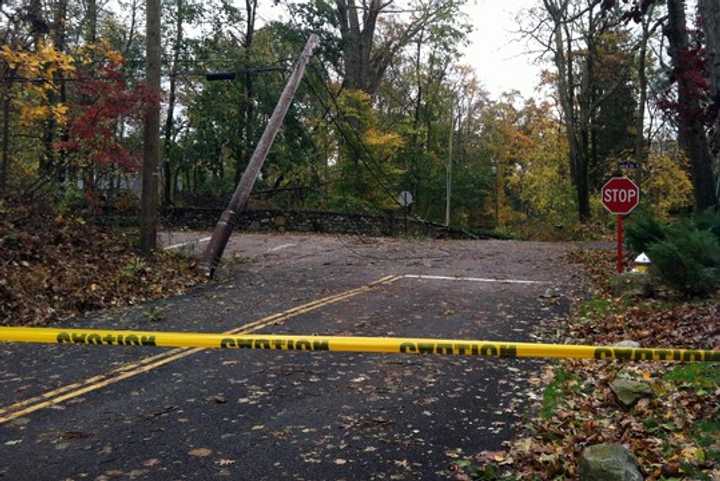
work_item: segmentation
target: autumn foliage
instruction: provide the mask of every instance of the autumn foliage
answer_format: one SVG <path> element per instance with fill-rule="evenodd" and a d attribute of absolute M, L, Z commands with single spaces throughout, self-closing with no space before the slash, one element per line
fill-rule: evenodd
<path fill-rule="evenodd" d="M 137 154 L 130 151 L 119 139 L 117 132 L 121 124 L 129 118 L 139 121 L 147 104 L 159 101 L 159 95 L 140 83 L 130 87 L 122 71 L 123 57 L 103 43 L 88 47 L 78 57 L 79 67 L 77 77 L 76 94 L 79 100 L 71 107 L 67 130 L 69 139 L 56 143 L 56 148 L 65 153 L 73 155 L 76 164 L 85 166 L 95 164 L 102 166 L 115 165 L 129 171 L 136 171 L 141 163 Z"/>
<path fill-rule="evenodd" d="M 127 147 L 122 139 L 121 131 L 133 125 L 139 125 L 145 106 L 160 100 L 159 95 L 141 84 L 130 85 L 123 70 L 124 60 L 121 54 L 110 47 L 107 42 L 102 41 L 96 44 L 85 45 L 68 53 L 57 50 L 52 42 L 44 42 L 32 50 L 15 50 L 6 45 L 0 49 L 0 59 L 4 64 L 7 77 L 10 81 L 13 110 L 19 113 L 20 125 L 31 132 L 46 128 L 48 121 L 53 120 L 58 140 L 52 144 L 53 149 L 65 159 L 67 164 L 76 167 L 101 166 L 115 166 L 127 171 L 137 170 L 139 163 L 138 154 Z"/>

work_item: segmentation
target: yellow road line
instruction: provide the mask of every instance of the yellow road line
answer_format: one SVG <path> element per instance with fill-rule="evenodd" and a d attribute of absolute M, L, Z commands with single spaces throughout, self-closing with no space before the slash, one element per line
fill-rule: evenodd
<path fill-rule="evenodd" d="M 40 395 L 20 401 L 0 409 L 0 425 L 12 420 L 51 406 L 56 405 L 79 396 L 152 370 L 204 350 L 204 348 L 177 348 L 163 353 L 145 358 L 139 361 L 127 364 L 101 375 L 94 376 L 83 381 L 69 384 L 46 392 Z M 367 285 L 322 298 L 260 319 L 222 333 L 228 335 L 246 334 L 262 328 L 347 299 L 361 294 L 381 285 L 393 283 L 403 276 L 391 275 L 379 279 Z"/>

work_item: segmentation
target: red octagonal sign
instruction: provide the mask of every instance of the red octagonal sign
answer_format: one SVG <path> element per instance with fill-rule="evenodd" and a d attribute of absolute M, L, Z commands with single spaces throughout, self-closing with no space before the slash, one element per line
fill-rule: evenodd
<path fill-rule="evenodd" d="M 609 212 L 620 215 L 627 215 L 639 204 L 640 196 L 640 189 L 632 180 L 626 177 L 613 177 L 602 188 L 601 192 L 602 196 L 602 203 Z"/>

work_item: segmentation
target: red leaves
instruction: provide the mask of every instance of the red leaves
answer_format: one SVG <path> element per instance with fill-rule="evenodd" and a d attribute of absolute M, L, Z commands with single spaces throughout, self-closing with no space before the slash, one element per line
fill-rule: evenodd
<path fill-rule="evenodd" d="M 146 108 L 160 101 L 160 94 L 141 84 L 130 87 L 127 83 L 121 70 L 121 62 L 111 59 L 102 64 L 96 71 L 78 72 L 78 82 L 76 86 L 81 101 L 72 108 L 67 140 L 55 144 L 56 149 L 76 155 L 85 162 L 103 165 L 117 165 L 128 171 L 136 171 L 140 165 L 139 156 L 126 148 L 117 134 L 121 124 L 129 119 L 139 123 Z"/>

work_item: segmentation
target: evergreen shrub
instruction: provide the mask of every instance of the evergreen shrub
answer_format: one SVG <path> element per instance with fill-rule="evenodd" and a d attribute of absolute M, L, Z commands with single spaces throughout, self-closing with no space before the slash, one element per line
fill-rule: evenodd
<path fill-rule="evenodd" d="M 720 287 L 720 240 L 709 231 L 685 228 L 667 230 L 665 239 L 648 245 L 647 253 L 652 261 L 652 272 L 670 287 L 687 296 L 698 296 L 710 294 Z"/>

